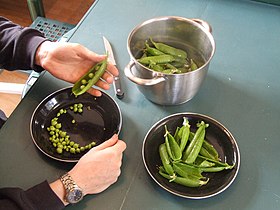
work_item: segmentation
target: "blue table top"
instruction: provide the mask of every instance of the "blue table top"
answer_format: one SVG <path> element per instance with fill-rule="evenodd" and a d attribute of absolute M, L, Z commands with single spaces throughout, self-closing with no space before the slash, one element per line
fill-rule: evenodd
<path fill-rule="evenodd" d="M 175 0 L 171 1 L 153 0 L 132 1 L 128 0 L 101 0 L 95 2 L 78 25 L 76 31 L 68 41 L 77 42 L 98 53 L 105 54 L 102 37 L 106 37 L 113 46 L 125 94 L 122 100 L 117 99 L 113 92 L 113 88 L 107 92 L 114 98 L 122 110 L 123 124 L 120 137 L 126 141 L 128 146 L 125 152 L 121 176 L 118 182 L 101 194 L 86 197 L 84 201 L 74 206 L 69 206 L 69 209 L 173 209 L 279 209 L 280 202 L 279 162 L 280 134 L 279 128 L 280 116 L 280 85 L 279 81 L 280 53 L 280 7 L 251 1 L 193 0 Z M 238 176 L 231 186 L 221 194 L 214 197 L 202 200 L 193 200 L 177 197 L 161 189 L 148 175 L 143 164 L 141 153 L 143 139 L 152 125 L 161 119 L 171 114 L 182 112 L 194 112 L 208 115 L 219 121 L 229 129 L 237 141 L 241 154 L 241 166 Z M 128 35 L 134 27 L 144 21 L 159 16 L 180 16 L 188 18 L 199 18 L 205 20 L 212 26 L 216 47 L 216 52 L 211 62 L 206 80 L 197 95 L 190 101 L 184 104 L 176 106 L 162 106 L 154 104 L 146 99 L 132 82 L 125 77 L 123 70 L 130 60 L 127 50 L 127 39 Z M 5 169 L 11 164 L 21 164 L 21 160 L 13 158 L 12 154 L 6 154 L 10 160 L 1 162 L 1 186 L 17 185 L 27 188 L 46 178 L 52 180 L 69 167 L 49 160 L 41 155 L 32 144 L 28 130 L 22 133 L 12 132 L 17 122 L 21 119 L 29 120 L 34 109 L 42 99 L 52 92 L 69 84 L 60 81 L 45 73 L 35 84 L 14 113 L 0 134 L 1 140 L 5 140 L 5 146 L 0 148 L 0 153 L 6 153 L 6 149 L 24 136 L 23 144 L 14 148 L 25 161 L 32 161 L 23 170 L 21 178 L 8 178 L 6 173 L 13 177 L 19 169 Z M 45 167 L 35 175 L 29 172 L 43 165 Z M 22 130 L 28 129 L 28 125 L 18 125 Z M 34 179 L 23 181 L 23 177 L 29 176 Z"/>

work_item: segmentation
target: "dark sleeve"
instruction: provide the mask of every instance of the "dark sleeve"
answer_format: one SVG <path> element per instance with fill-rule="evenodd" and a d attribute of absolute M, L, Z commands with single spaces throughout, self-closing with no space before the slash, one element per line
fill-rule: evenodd
<path fill-rule="evenodd" d="M 29 27 L 22 27 L 0 16 L 0 67 L 9 70 L 14 70 L 18 69 L 27 70 L 33 69 L 36 71 L 42 71 L 43 69 L 35 64 L 35 55 L 36 51 L 40 44 L 46 40 L 43 34 L 36 30 Z"/>
<path fill-rule="evenodd" d="M 46 181 L 39 184 L 25 191 L 19 188 L 4 188 L 0 189 L 0 210 L 59 210 L 64 209 L 65 206 L 52 190 L 47 182 L 48 181 Z"/>

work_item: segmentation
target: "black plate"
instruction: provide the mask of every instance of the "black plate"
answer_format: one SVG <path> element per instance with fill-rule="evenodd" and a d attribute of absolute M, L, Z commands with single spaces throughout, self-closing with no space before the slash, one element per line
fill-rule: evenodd
<path fill-rule="evenodd" d="M 144 164 L 148 173 L 156 183 L 164 189 L 171 193 L 181 197 L 193 199 L 201 199 L 211 197 L 222 192 L 230 186 L 236 177 L 238 173 L 240 165 L 240 153 L 236 142 L 233 136 L 229 131 L 229 130 L 216 120 L 205 115 L 193 113 L 178 113 L 167 117 L 154 124 L 145 137 L 142 149 L 142 153 Z M 164 143 L 164 138 L 165 130 L 164 125 L 167 125 L 169 131 L 174 134 L 177 127 L 182 127 L 183 117 L 187 117 L 192 128 L 196 128 L 196 123 L 202 120 L 210 125 L 209 126 L 206 131 L 206 140 L 210 142 L 215 147 L 218 152 L 222 162 L 226 162 L 231 165 L 235 164 L 234 168 L 230 170 L 226 170 L 215 173 L 205 173 L 205 176 L 210 178 L 210 181 L 205 185 L 198 188 L 191 188 L 179 185 L 169 181 L 158 174 L 158 166 L 162 165 L 158 150 L 160 144 Z"/>
<path fill-rule="evenodd" d="M 49 133 L 46 128 L 50 126 L 51 119 L 53 119 L 61 108 L 65 109 L 76 103 L 82 103 L 84 107 L 82 114 L 75 113 L 71 110 L 67 111 L 67 113 L 60 116 L 59 118 L 64 130 L 70 135 L 70 139 L 78 143 L 82 146 L 86 145 L 93 141 L 95 141 L 97 145 L 112 137 L 112 135 L 120 131 L 122 123 L 121 113 L 119 108 L 115 101 L 110 96 L 103 92 L 101 97 L 95 97 L 87 93 L 81 95 L 76 97 L 72 94 L 71 87 L 56 91 L 43 100 L 37 107 L 32 115 L 30 127 L 31 135 L 34 143 L 38 148 L 41 151 L 46 155 L 57 160 L 67 162 L 77 162 L 85 152 L 74 154 L 66 151 L 59 155 L 49 139 Z M 72 124 L 72 119 L 75 119 L 76 123 Z"/>

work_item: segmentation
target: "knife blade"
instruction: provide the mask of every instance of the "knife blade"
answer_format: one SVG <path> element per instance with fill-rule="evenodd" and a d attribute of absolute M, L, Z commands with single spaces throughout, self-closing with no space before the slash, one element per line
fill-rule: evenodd
<path fill-rule="evenodd" d="M 103 36 L 103 40 L 105 48 L 106 52 L 107 50 L 108 56 L 108 61 L 114 65 L 116 66 L 116 62 L 114 57 L 113 50 L 109 41 Z M 117 97 L 117 98 L 122 99 L 124 97 L 124 93 L 121 86 L 120 78 L 121 77 L 117 76 L 113 78 L 115 79 L 114 80 L 113 84 L 115 93 Z"/>

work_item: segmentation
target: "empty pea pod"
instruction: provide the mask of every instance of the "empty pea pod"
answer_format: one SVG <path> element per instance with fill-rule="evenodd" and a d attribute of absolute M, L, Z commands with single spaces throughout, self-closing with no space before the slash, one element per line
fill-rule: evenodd
<path fill-rule="evenodd" d="M 106 71 L 107 65 L 107 58 L 93 66 L 90 70 L 75 83 L 72 89 L 72 93 L 76 96 L 80 95 L 84 93 L 92 87 L 100 78 L 104 73 Z"/>

